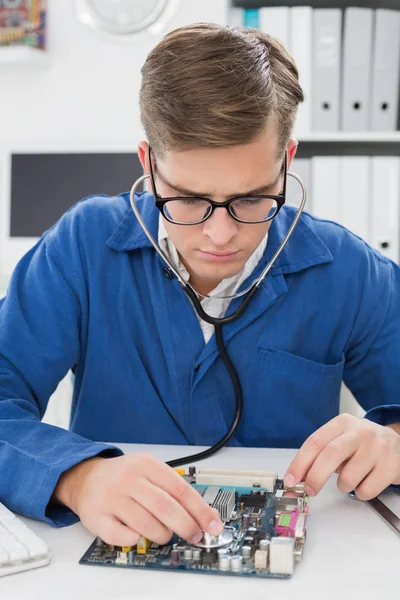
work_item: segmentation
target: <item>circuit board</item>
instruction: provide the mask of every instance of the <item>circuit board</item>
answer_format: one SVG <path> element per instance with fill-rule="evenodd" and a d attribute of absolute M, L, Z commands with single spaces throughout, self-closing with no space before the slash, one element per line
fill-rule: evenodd
<path fill-rule="evenodd" d="M 202 540 L 196 545 L 189 544 L 181 538 L 174 536 L 167 545 L 159 545 L 143 537 L 135 547 L 110 546 L 97 537 L 81 559 L 79 564 L 187 572 L 267 578 L 289 578 L 293 573 L 297 562 L 302 558 L 306 535 L 306 518 L 308 511 L 308 499 L 302 482 L 293 488 L 285 488 L 282 480 L 278 479 L 276 473 L 268 471 L 244 471 L 221 469 L 200 469 L 197 474 L 195 467 L 190 467 L 188 475 L 181 469 L 176 469 L 198 492 L 210 506 L 217 509 L 224 524 L 224 531 L 217 537 L 205 532 Z"/>
<path fill-rule="evenodd" d="M 47 6 L 47 0 L 0 0 L 0 46 L 5 45 L 27 45 L 44 51 L 45 45 L 45 37 Z"/>

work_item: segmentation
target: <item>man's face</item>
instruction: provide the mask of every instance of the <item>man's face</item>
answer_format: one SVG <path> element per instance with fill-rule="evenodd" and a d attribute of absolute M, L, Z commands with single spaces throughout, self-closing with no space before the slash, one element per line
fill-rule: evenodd
<path fill-rule="evenodd" d="M 261 139 L 246 145 L 223 148 L 208 148 L 192 149 L 179 152 L 167 151 L 161 160 L 157 160 L 154 171 L 157 193 L 163 198 L 181 196 L 197 196 L 210 198 L 217 202 L 222 202 L 232 197 L 253 194 L 277 194 L 282 190 L 283 182 L 282 163 L 277 161 L 276 152 L 277 139 L 275 131 L 268 131 Z M 200 224 L 186 226 L 173 224 L 164 219 L 165 227 L 181 258 L 190 275 L 190 282 L 199 292 L 207 294 L 224 279 L 236 275 L 241 269 L 265 236 L 272 221 L 259 224 L 246 224 L 235 221 L 225 208 L 217 208 L 208 220 Z M 141 142 L 139 146 L 139 156 L 145 171 L 149 172 L 147 142 Z M 288 168 L 296 151 L 296 140 L 291 140 L 288 147 Z"/>

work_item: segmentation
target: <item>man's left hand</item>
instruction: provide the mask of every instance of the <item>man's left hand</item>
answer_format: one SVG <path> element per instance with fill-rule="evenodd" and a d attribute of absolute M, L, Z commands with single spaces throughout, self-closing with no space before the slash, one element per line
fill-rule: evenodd
<path fill-rule="evenodd" d="M 312 434 L 304 443 L 289 467 L 285 479 L 285 484 L 291 487 L 301 481 L 306 481 L 305 492 L 311 496 L 317 494 L 334 472 L 339 475 L 337 483 L 339 489 L 346 493 L 354 490 L 359 500 L 367 500 L 377 496 L 391 484 L 400 484 L 400 435 L 388 426 L 382 426 L 365 419 L 346 414 L 340 414 Z"/>

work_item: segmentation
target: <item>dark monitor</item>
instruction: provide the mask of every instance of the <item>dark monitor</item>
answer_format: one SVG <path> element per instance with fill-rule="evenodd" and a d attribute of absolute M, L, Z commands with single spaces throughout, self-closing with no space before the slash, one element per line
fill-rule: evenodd
<path fill-rule="evenodd" d="M 12 154 L 11 173 L 11 204 L 10 233 L 11 237 L 39 237 L 48 229 L 73 205 L 84 197 L 97 194 L 116 195 L 129 190 L 136 179 L 142 175 L 143 171 L 136 153 L 44 153 L 42 154 Z"/>

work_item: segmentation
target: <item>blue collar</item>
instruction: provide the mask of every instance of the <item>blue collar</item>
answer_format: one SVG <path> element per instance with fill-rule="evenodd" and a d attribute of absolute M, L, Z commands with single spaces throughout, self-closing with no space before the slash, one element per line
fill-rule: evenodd
<path fill-rule="evenodd" d="M 329 249 L 313 229 L 312 225 L 313 221 L 308 218 L 301 218 L 288 242 L 278 258 L 273 269 L 273 275 L 294 273 L 316 265 L 333 262 L 333 257 Z M 111 248 L 118 251 L 130 251 L 143 248 L 153 247 L 143 231 L 130 206 L 129 199 L 129 192 L 121 195 L 127 204 L 127 209 L 122 219 L 107 241 L 107 245 Z M 269 232 L 268 241 L 265 253 L 265 261 L 268 262 L 278 248 L 285 236 L 297 210 L 289 206 L 284 206 L 272 223 Z M 159 212 L 154 205 L 153 195 L 147 192 L 142 192 L 135 195 L 136 202 L 143 219 L 156 241 L 158 237 L 158 226 Z"/>

